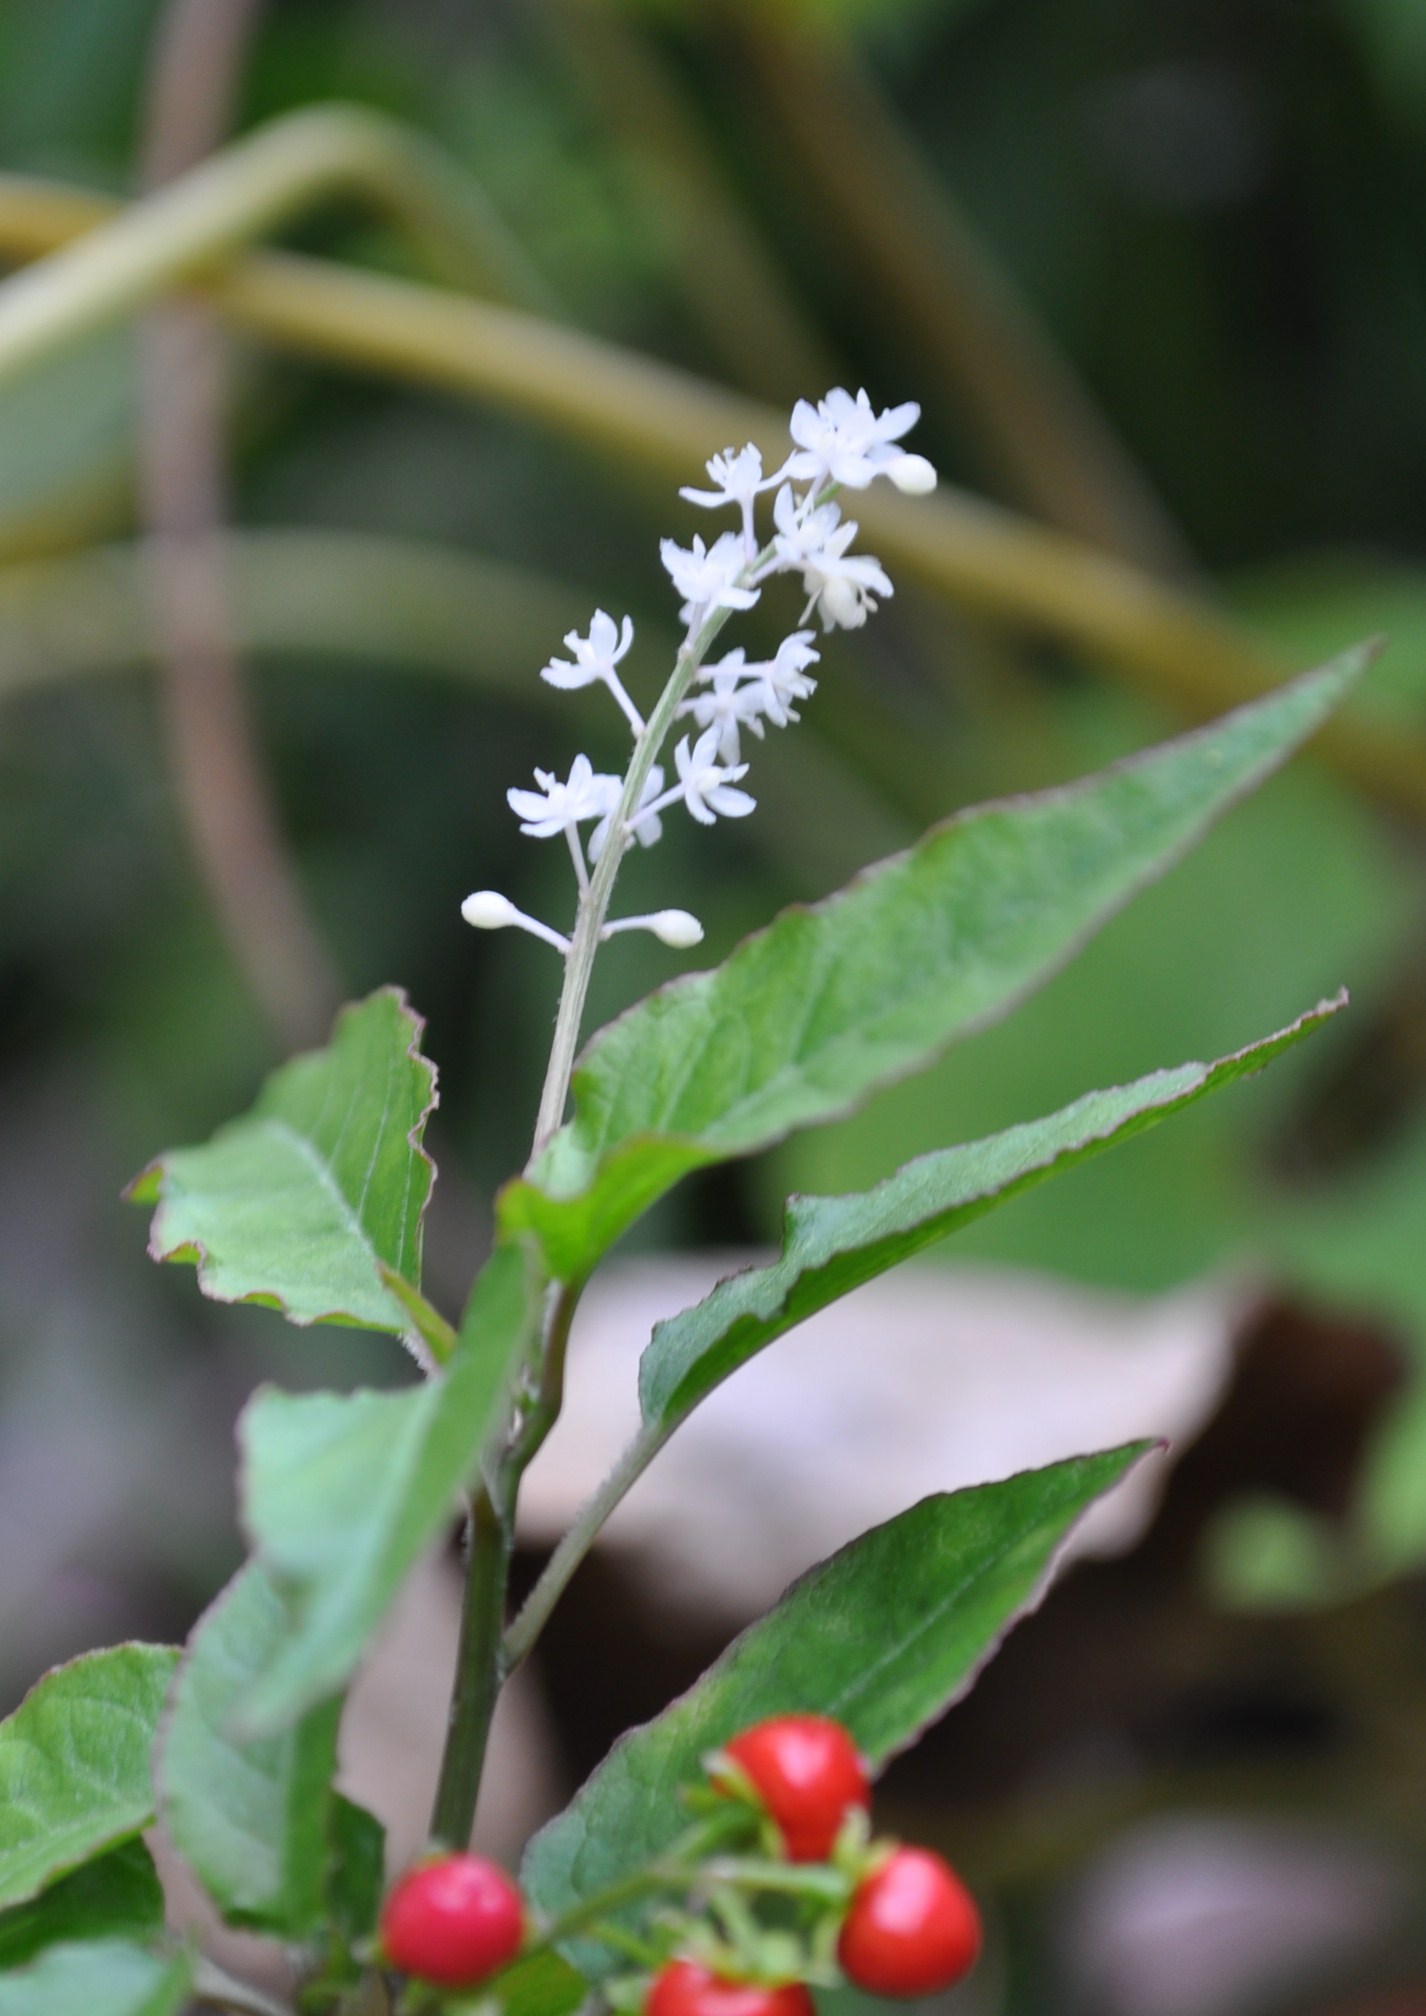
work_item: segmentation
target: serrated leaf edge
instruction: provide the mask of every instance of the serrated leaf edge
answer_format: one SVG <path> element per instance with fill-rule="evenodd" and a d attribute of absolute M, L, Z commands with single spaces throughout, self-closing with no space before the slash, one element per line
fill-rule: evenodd
<path fill-rule="evenodd" d="M 166 1151 L 144 1166 L 120 1194 L 124 1202 L 155 1203 L 147 1250 L 149 1257 L 160 1264 L 177 1261 L 194 1263 L 200 1293 L 226 1306 L 259 1306 L 276 1311 L 295 1327 L 306 1328 L 323 1322 L 370 1328 L 369 1319 L 337 1307 L 308 1316 L 295 1314 L 282 1295 L 262 1290 L 231 1297 L 214 1288 L 210 1268 L 212 1259 L 202 1241 L 187 1239 L 165 1246 L 162 1225 L 164 1214 L 163 1179 Z M 286 1061 L 292 1063 L 321 1055 L 330 1048 L 343 1019 L 382 994 L 393 998 L 412 1026 L 412 1036 L 402 1055 L 425 1072 L 428 1097 L 405 1139 L 417 1159 L 429 1169 L 429 1179 L 417 1219 L 418 1237 L 423 1227 L 439 1170 L 423 1143 L 424 1128 L 439 1102 L 437 1066 L 418 1049 L 427 1020 L 412 1007 L 404 989 L 387 984 L 339 1010 L 327 1043 Z M 403 1320 L 392 1324 L 391 1329 L 404 1335 L 409 1327 L 400 1304 L 392 1299 L 393 1313 L 399 1312 Z M 354 1217 L 348 1199 L 336 1192 L 343 1209 Z M 300 1144 L 304 1138 L 287 1129 Z M 380 1273 L 374 1269 L 374 1279 L 380 1284 Z"/>

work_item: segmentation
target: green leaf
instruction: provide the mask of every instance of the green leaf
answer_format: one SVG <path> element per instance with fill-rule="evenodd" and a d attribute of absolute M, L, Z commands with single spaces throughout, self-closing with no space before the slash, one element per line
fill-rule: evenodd
<path fill-rule="evenodd" d="M 273 1735 L 344 1685 L 410 1567 L 452 1515 L 458 1493 L 474 1479 L 483 1446 L 499 1419 L 510 1379 L 530 1342 L 540 1314 L 539 1285 L 522 1250 L 498 1250 L 478 1278 L 449 1367 L 422 1385 L 391 1392 L 290 1396 L 270 1388 L 259 1390 L 245 1411 L 238 1429 L 244 1454 L 244 1518 L 255 1548 L 292 1602 L 292 1627 L 266 1660 L 238 1714 L 245 1733 Z"/>
<path fill-rule="evenodd" d="M 499 1978 L 498 1993 L 501 2016 L 574 2016 L 589 1996 L 589 1985 L 585 1978 L 555 1952 L 547 1950 L 517 1962 Z M 474 2010 L 478 2005 L 478 1998 L 473 1998 L 469 2006 Z"/>
<path fill-rule="evenodd" d="M 398 991 L 387 987 L 340 1012 L 328 1048 L 294 1059 L 269 1078 L 251 1112 L 220 1130 L 206 1146 L 170 1151 L 140 1174 L 128 1192 L 136 1203 L 156 1203 L 149 1249 L 155 1259 L 196 1262 L 202 1292 L 220 1301 L 252 1301 L 275 1307 L 299 1326 L 327 1320 L 404 1334 L 409 1316 L 381 1281 L 382 1262 L 416 1285 L 420 1280 L 422 1216 L 434 1173 L 421 1144 L 426 1119 L 436 1103 L 435 1069 L 418 1051 L 423 1024 Z"/>
<path fill-rule="evenodd" d="M 34 1963 L 15 1972 L 0 1974 L 0 2016 L 177 2016 L 186 2004 L 193 1972 L 187 1955 L 161 1958 L 134 1945 L 116 1940 L 96 1940 L 48 1948 Z"/>
<path fill-rule="evenodd" d="M 1090 1093 L 1055 1114 L 985 1139 L 917 1158 L 870 1192 L 844 1197 L 793 1197 L 787 1204 L 781 1257 L 772 1265 L 751 1269 L 723 1281 L 697 1306 L 656 1325 L 640 1366 L 640 1401 L 645 1424 L 662 1440 L 718 1384 L 759 1351 L 812 1314 L 1003 1202 L 1169 1116 L 1225 1083 L 1253 1074 L 1344 1006 L 1344 995 L 1315 1009 L 1273 1036 L 1209 1065 L 1193 1063 L 1151 1074 L 1125 1087 Z"/>
<path fill-rule="evenodd" d="M 164 1896 L 151 1856 L 141 1840 L 127 1842 L 54 1883 L 37 1897 L 0 1914 L 0 1972 L 23 1966 L 48 1946 L 67 1941 L 120 1938 L 145 1940 L 157 1937 L 164 1924 Z"/>
<path fill-rule="evenodd" d="M 695 1165 L 763 1148 L 794 1130 L 843 1114 L 874 1089 L 927 1064 L 951 1042 L 1001 1018 L 1134 894 L 1181 856 L 1219 814 L 1258 783 L 1318 726 L 1369 661 L 1362 649 L 1192 734 L 1068 787 L 980 808 L 935 827 L 910 851 L 883 862 L 819 905 L 786 911 L 712 972 L 687 976 L 648 998 L 592 1038 L 574 1075 L 576 1112 L 526 1174 L 505 1187 L 498 1207 L 503 1232 L 536 1234 L 558 1279 L 578 1279 L 651 1202 Z"/>
<path fill-rule="evenodd" d="M 339 1792 L 332 1796 L 332 1859 L 328 1877 L 328 1907 L 331 1918 L 350 1942 L 361 1941 L 375 1932 L 385 1887 L 385 1830 L 381 1822 L 366 1809 Z"/>
<path fill-rule="evenodd" d="M 243 1742 L 233 1728 L 234 1713 L 254 1681 L 292 1633 L 289 1604 L 259 1564 L 249 1563 L 198 1621 L 180 1666 L 157 1763 L 160 1812 L 170 1836 L 229 1922 L 299 1940 L 323 1920 L 332 1778 L 335 1773 L 339 1701 L 323 1702 L 282 1735 Z"/>
<path fill-rule="evenodd" d="M 140 1832 L 154 1817 L 150 1754 L 165 1694 L 179 1655 L 170 1648 L 130 1644 L 87 1655 L 47 1673 L 0 1728 L 0 1906 L 23 1902 L 63 1874 Z"/>
<path fill-rule="evenodd" d="M 531 1901 L 550 1916 L 560 1916 L 663 1852 L 689 1824 L 679 1790 L 698 1781 L 702 1756 L 765 1715 L 797 1711 L 819 1712 L 842 1720 L 872 1763 L 880 1766 L 966 1690 L 1014 1620 L 1040 1599 L 1065 1536 L 1087 1508 L 1125 1475 L 1149 1445 L 1141 1443 L 961 1491 L 933 1496 L 857 1540 L 795 1583 L 777 1606 L 738 1638 L 693 1688 L 654 1720 L 623 1737 L 565 1810 L 537 1834 L 526 1853 L 522 1879 Z M 580 1946 L 578 1958 L 595 1971 L 610 1964 L 600 1948 Z"/>

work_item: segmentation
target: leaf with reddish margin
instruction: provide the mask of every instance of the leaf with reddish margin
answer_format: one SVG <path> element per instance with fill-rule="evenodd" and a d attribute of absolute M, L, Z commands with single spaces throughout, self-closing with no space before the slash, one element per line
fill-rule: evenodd
<path fill-rule="evenodd" d="M 150 1756 L 164 1698 L 180 1655 L 172 1648 L 127 1643 L 83 1656 L 46 1674 L 0 1727 L 0 1907 L 23 1902 L 62 1876 L 139 1833 L 154 1817 Z"/>
<path fill-rule="evenodd" d="M 276 1308 L 296 1325 L 331 1322 L 407 1334 L 411 1317 L 382 1281 L 382 1264 L 419 1287 L 422 1219 L 435 1171 L 421 1144 L 426 1120 L 436 1104 L 436 1072 L 417 1047 L 424 1025 L 397 989 L 385 988 L 340 1011 L 328 1047 L 291 1060 L 269 1078 L 250 1112 L 221 1129 L 205 1146 L 168 1151 L 137 1177 L 127 1193 L 134 1202 L 156 1204 L 149 1249 L 154 1259 L 196 1262 L 201 1290 L 221 1302 L 251 1301 Z"/>

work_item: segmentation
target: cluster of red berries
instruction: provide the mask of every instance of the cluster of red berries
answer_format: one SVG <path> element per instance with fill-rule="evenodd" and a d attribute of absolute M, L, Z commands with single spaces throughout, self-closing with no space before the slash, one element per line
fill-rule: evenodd
<path fill-rule="evenodd" d="M 845 1727 L 819 1716 L 790 1716 L 766 1720 L 742 1732 L 707 1761 L 714 1792 L 745 1801 L 774 1836 L 783 1860 L 796 1864 L 830 1863 L 846 1872 L 849 1887 L 836 1935 L 836 1962 L 848 1981 L 874 1995 L 917 1997 L 946 1988 L 970 1971 L 981 1945 L 980 1919 L 973 1900 L 951 1867 L 931 1851 L 866 1841 L 870 1791 L 865 1765 Z M 382 1911 L 379 1946 L 387 1965 L 438 1986 L 468 1988 L 486 1980 L 518 1956 L 526 1937 L 526 1912 L 519 1890 L 498 1866 L 475 1855 L 440 1855 L 419 1863 L 395 1884 Z M 741 1978 L 682 1953 L 658 1966 L 643 2003 L 644 2016 L 815 2016 L 811 1996 L 800 1980 L 775 1984 Z"/>
<path fill-rule="evenodd" d="M 872 1845 L 859 1853 L 860 1869 L 837 1938 L 837 1960 L 848 1981 L 870 1993 L 887 1997 L 917 1997 L 946 1988 L 968 1973 L 980 1952 L 981 1928 L 977 1906 L 955 1871 L 934 1852 L 902 1845 Z M 865 1764 L 843 1725 L 819 1716 L 786 1716 L 763 1721 L 734 1737 L 710 1763 L 715 1787 L 750 1793 L 775 1829 L 787 1860 L 799 1863 L 824 1862 L 832 1858 L 844 1836 L 849 1815 L 870 1812 L 870 1788 Z M 647 2016 L 809 2016 L 811 2001 L 801 1984 L 763 1992 L 762 2002 L 725 2004 L 706 1989 L 694 2005 L 683 1976 L 674 1994 L 659 1998 L 673 1967 L 660 1976 L 646 2006 Z"/>

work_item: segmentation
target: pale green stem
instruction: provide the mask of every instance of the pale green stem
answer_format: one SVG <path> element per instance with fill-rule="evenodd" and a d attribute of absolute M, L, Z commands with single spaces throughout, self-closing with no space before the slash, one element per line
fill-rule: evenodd
<path fill-rule="evenodd" d="M 593 966 L 626 844 L 625 838 L 651 769 L 710 646 L 728 620 L 731 610 L 715 607 L 680 648 L 669 679 L 636 742 L 610 828 L 609 840 L 580 898 L 533 1142 L 532 1156 L 538 1153 L 563 1120 Z M 743 569 L 746 577 L 765 562 L 772 550 L 766 547 Z"/>
<path fill-rule="evenodd" d="M 561 1595 L 612 1513 L 665 1444 L 666 1435 L 646 1428 L 637 1436 L 565 1532 L 505 1635 L 504 1661 L 507 1672 L 514 1670 L 529 1654 Z"/>
<path fill-rule="evenodd" d="M 512 1966 L 522 1965 L 531 1955 L 554 1947 L 605 1917 L 659 1892 L 686 1892 L 704 1879 L 704 1857 L 747 1828 L 747 1811 L 730 1801 L 726 1811 L 699 1823 L 676 1841 L 663 1857 L 591 1895 L 549 1923 Z"/>

